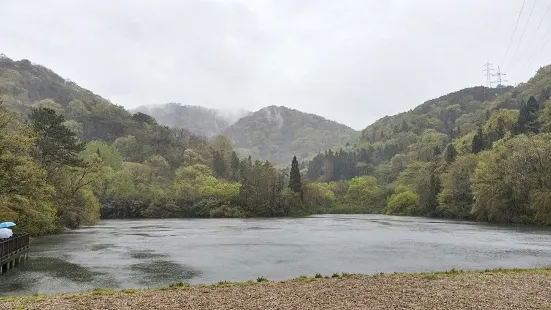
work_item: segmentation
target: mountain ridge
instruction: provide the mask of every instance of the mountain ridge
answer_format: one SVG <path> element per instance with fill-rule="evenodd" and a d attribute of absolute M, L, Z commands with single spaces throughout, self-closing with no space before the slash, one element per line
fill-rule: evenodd
<path fill-rule="evenodd" d="M 321 116 L 282 106 L 271 105 L 263 108 L 242 118 L 225 130 L 223 134 L 231 140 L 235 148 L 240 151 L 242 155 L 250 155 L 254 157 L 268 160 L 281 165 L 288 164 L 290 158 L 295 157 L 304 158 L 340 143 L 344 142 L 357 132 L 349 126 L 335 122 Z"/>

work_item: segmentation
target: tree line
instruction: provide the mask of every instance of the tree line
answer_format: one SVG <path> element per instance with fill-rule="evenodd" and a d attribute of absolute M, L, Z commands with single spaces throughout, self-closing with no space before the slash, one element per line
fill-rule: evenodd
<path fill-rule="evenodd" d="M 334 183 L 345 183 L 350 187 L 359 179 L 372 178 L 372 192 L 361 198 L 362 202 L 371 199 L 371 204 L 379 206 L 372 211 L 388 214 L 437 217 L 515 223 L 551 224 L 551 181 L 549 171 L 551 167 L 551 83 L 551 67 L 542 68 L 530 82 L 481 103 L 473 102 L 473 95 L 467 91 L 455 96 L 448 96 L 442 101 L 434 101 L 429 105 L 395 117 L 383 119 L 361 134 L 364 141 L 353 147 L 321 153 L 309 161 L 305 175 L 311 181 Z M 337 203 L 343 203 L 350 212 L 365 212 L 357 201 L 337 198 Z M 480 95 L 478 89 L 473 89 L 475 96 Z M 470 112 L 469 105 L 478 107 Z M 523 95 L 528 100 L 522 101 Z"/>

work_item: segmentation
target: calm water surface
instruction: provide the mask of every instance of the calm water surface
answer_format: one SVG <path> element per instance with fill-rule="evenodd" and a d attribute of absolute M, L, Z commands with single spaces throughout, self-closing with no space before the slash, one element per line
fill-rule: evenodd
<path fill-rule="evenodd" d="M 329 275 L 335 272 L 364 273 L 425 271 L 447 270 L 452 268 L 477 269 L 504 267 L 531 267 L 551 265 L 551 231 L 527 226 L 504 227 L 475 223 L 377 215 L 330 215 L 294 219 L 195 219 L 161 220 L 105 220 L 98 225 L 63 234 L 34 239 L 30 258 L 23 268 L 15 269 L 0 277 L 0 296 L 39 293 L 48 293 L 89 290 L 94 288 L 157 287 L 180 281 L 192 284 L 209 283 L 225 280 L 234 281 L 253 280 L 260 275 L 275 280 L 293 278 L 299 275 L 320 273 Z"/>

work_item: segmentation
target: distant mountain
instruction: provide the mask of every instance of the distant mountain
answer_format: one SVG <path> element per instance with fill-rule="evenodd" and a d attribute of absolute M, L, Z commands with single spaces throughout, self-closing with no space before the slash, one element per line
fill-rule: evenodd
<path fill-rule="evenodd" d="M 265 160 L 281 165 L 288 165 L 294 155 L 303 158 L 346 142 L 352 136 L 358 134 L 355 130 L 347 126 L 324 118 L 320 116 L 299 111 L 281 106 L 270 106 L 245 116 L 225 130 L 223 134 L 231 140 L 235 148 L 243 155 L 250 155 L 254 158 Z"/>
<path fill-rule="evenodd" d="M 186 129 L 196 134 L 208 137 L 212 137 L 222 132 L 240 118 L 250 113 L 250 112 L 241 109 L 237 110 L 224 110 L 212 109 L 200 106 L 188 105 L 184 105 L 177 103 L 166 103 L 168 104 L 141 106 L 133 110 L 135 112 L 141 112 L 149 115 L 153 117 L 161 124 L 167 126 L 182 128 Z"/>
<path fill-rule="evenodd" d="M 33 108 L 40 107 L 50 108 L 65 116 L 66 126 L 78 135 L 83 141 L 100 140 L 112 142 L 119 138 L 135 137 L 139 148 L 148 148 L 138 155 L 146 158 L 153 154 L 162 154 L 167 157 L 170 147 L 162 143 L 175 144 L 171 139 L 193 136 L 196 141 L 207 142 L 185 130 L 168 129 L 157 124 L 156 120 L 149 116 L 141 113 L 131 113 L 121 106 L 113 104 L 108 100 L 60 76 L 50 69 L 34 63 L 26 59 L 15 61 L 0 53 L 0 101 L 9 108 L 20 111 L 23 116 L 29 114 Z M 136 156 L 139 152 L 134 152 Z"/>

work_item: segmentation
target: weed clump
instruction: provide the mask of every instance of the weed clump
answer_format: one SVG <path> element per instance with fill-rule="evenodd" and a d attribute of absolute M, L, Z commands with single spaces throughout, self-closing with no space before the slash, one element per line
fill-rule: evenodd
<path fill-rule="evenodd" d="M 266 282 L 270 282 L 269 281 L 266 277 L 262 276 L 260 277 L 258 277 L 257 280 L 258 283 Z"/>

